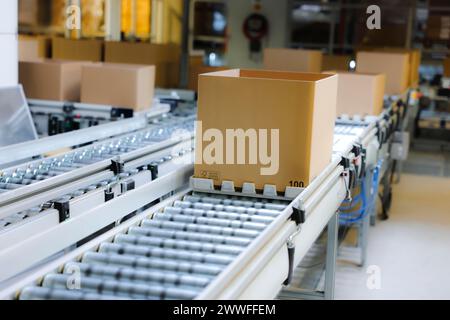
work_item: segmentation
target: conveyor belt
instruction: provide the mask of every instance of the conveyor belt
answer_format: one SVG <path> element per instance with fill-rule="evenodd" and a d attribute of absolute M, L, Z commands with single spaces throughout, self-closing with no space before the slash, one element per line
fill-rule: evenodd
<path fill-rule="evenodd" d="M 11 190 L 16 190 L 24 186 L 36 183 L 101 161 L 106 159 L 110 159 L 141 148 L 163 141 L 170 139 L 172 134 L 178 130 L 185 130 L 188 132 L 193 132 L 194 126 L 194 116 L 181 118 L 169 115 L 164 117 L 146 129 L 102 142 L 83 148 L 77 149 L 62 156 L 43 159 L 35 162 L 4 171 L 0 177 L 0 195 Z"/>
<path fill-rule="evenodd" d="M 154 214 L 153 219 L 147 218 L 142 220 L 139 225 L 129 227 L 126 233 L 117 234 L 111 242 L 102 242 L 96 251 L 85 252 L 79 260 L 66 263 L 61 273 L 50 273 L 44 277 L 40 286 L 28 286 L 21 291 L 19 299 L 30 299 L 193 299 L 263 231 L 287 206 L 288 202 L 247 197 L 230 196 L 201 193 L 189 193 L 161 211 Z M 75 271 L 82 275 L 75 283 L 76 287 L 71 286 Z"/>

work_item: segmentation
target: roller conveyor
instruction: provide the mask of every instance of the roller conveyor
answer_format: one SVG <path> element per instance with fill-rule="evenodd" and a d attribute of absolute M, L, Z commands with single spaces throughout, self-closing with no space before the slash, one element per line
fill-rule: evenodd
<path fill-rule="evenodd" d="M 18 298 L 23 299 L 166 299 L 194 299 L 218 275 L 259 236 L 264 229 L 287 207 L 289 201 L 269 200 L 247 197 L 228 196 L 190 192 L 152 215 L 152 220 L 148 217 L 117 234 L 110 240 L 96 245 L 97 249 L 84 253 L 79 259 L 65 263 L 61 273 L 51 273 L 46 275 L 39 286 L 25 287 Z M 81 275 L 77 290 L 68 289 L 67 285 L 73 278 L 74 270 Z M 173 219 L 167 219 L 169 213 Z"/>
<path fill-rule="evenodd" d="M 86 208 L 54 229 L 43 232 L 32 240 L 25 240 L 9 250 L 0 251 L 0 264 L 8 259 L 20 262 L 13 268 L 5 268 L 0 275 L 0 282 L 15 274 L 13 269 L 25 270 L 43 258 L 58 252 L 109 223 L 120 220 L 131 212 L 137 212 L 137 215 L 76 249 L 7 282 L 0 290 L 0 298 L 39 299 L 193 299 L 274 298 L 288 278 L 293 268 L 298 265 L 314 241 L 327 225 L 332 235 L 337 220 L 335 212 L 348 193 L 350 172 L 361 170 L 359 150 L 365 149 L 365 156 L 372 154 L 377 157 L 379 148 L 387 139 L 378 133 L 387 129 L 391 121 L 380 117 L 375 119 L 348 119 L 337 123 L 333 160 L 324 172 L 294 197 L 267 197 L 263 195 L 248 195 L 228 190 L 200 190 L 194 182 L 187 186 L 193 167 L 182 167 L 157 180 L 143 182 L 141 186 L 99 207 Z M 149 161 L 144 154 L 137 157 L 130 157 L 125 169 L 133 171 Z M 41 244 L 37 253 L 30 253 L 26 263 L 21 261 L 17 252 L 29 252 L 37 243 Z M 299 224 L 294 217 L 299 212 L 304 213 L 305 221 Z M 67 239 L 61 239 L 61 243 L 51 243 L 63 234 L 67 234 Z M 332 290 L 327 287 L 325 297 L 332 298 Z M 350 167 L 346 166 L 342 158 L 350 158 Z M 162 202 L 157 205 L 148 206 L 159 198 Z M 295 248 L 293 255 L 288 254 L 287 248 Z M 139 152 L 144 145 L 127 153 Z M 69 234 L 70 230 L 77 230 L 77 234 Z"/>
<path fill-rule="evenodd" d="M 44 180 L 105 160 L 110 159 L 140 149 L 150 146 L 162 141 L 169 140 L 172 134 L 177 130 L 185 130 L 188 132 L 193 132 L 194 120 L 194 116 L 187 119 L 167 116 L 153 122 L 155 123 L 148 128 L 131 134 L 101 142 L 95 144 L 84 148 L 77 149 L 62 156 L 50 158 L 29 163 L 24 166 L 19 166 L 12 169 L 5 169 L 0 177 L 0 189 L 4 192 L 11 190 L 15 190 L 23 186 L 37 183 Z"/>

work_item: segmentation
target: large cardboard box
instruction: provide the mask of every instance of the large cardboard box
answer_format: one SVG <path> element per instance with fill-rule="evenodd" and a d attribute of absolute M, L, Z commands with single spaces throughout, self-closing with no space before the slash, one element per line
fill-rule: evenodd
<path fill-rule="evenodd" d="M 385 93 L 389 95 L 400 95 L 405 93 L 409 86 L 410 72 L 410 57 L 408 53 L 400 52 L 361 51 L 357 53 L 356 70 L 359 73 L 384 73 L 386 76 L 386 88 Z"/>
<path fill-rule="evenodd" d="M 382 48 L 377 48 L 372 51 L 378 51 L 394 53 L 404 53 L 408 54 L 409 58 L 409 71 L 408 86 L 413 87 L 417 87 L 419 82 L 419 69 L 421 61 L 421 49 L 409 49 L 399 48 L 386 47 Z"/>
<path fill-rule="evenodd" d="M 350 61 L 352 60 L 352 56 L 350 55 L 332 55 L 326 54 L 328 55 L 323 55 L 322 64 L 322 70 L 326 71 L 329 70 L 337 70 L 348 71 L 350 68 Z"/>
<path fill-rule="evenodd" d="M 52 39 L 52 59 L 77 60 L 86 61 L 99 62 L 103 61 L 103 56 L 104 44 L 102 40 L 90 39 L 80 39 L 78 40 L 56 37 Z"/>
<path fill-rule="evenodd" d="M 147 65 L 124 64 L 102 63 L 97 63 L 83 66 L 82 70 L 81 91 L 81 102 L 88 103 L 111 105 L 118 107 L 134 109 L 135 111 L 139 111 L 151 108 L 154 94 L 155 67 Z"/>
<path fill-rule="evenodd" d="M 385 74 L 378 74 L 358 73 L 339 71 L 325 71 L 325 73 L 338 74 L 337 114 L 339 116 L 344 114 L 349 115 L 360 115 L 362 116 L 371 115 L 377 116 L 382 113 L 386 79 Z"/>
<path fill-rule="evenodd" d="M 217 187 L 223 181 L 233 181 L 236 187 L 241 188 L 244 182 L 254 183 L 257 189 L 263 189 L 265 184 L 275 185 L 278 192 L 284 192 L 287 186 L 306 186 L 324 170 L 331 160 L 336 111 L 337 75 L 310 73 L 299 73 L 232 69 L 223 71 L 199 75 L 198 110 L 198 119 L 196 139 L 195 177 L 212 179 Z"/>
<path fill-rule="evenodd" d="M 27 98 L 48 100 L 67 101 L 75 102 L 80 101 L 81 69 L 85 63 L 70 61 L 62 61 L 41 59 L 33 61 L 19 61 L 19 81 L 23 86 L 25 94 Z"/>
<path fill-rule="evenodd" d="M 179 81 L 180 46 L 173 44 L 163 44 L 141 43 L 125 42 L 111 41 L 105 43 L 105 62 L 118 63 L 122 63 L 148 65 L 154 65 L 156 68 L 156 77 L 155 83 L 157 87 L 178 87 Z"/>
<path fill-rule="evenodd" d="M 19 57 L 19 61 L 28 60 L 34 60 L 42 58 L 50 58 L 51 54 L 51 38 L 46 36 L 39 35 L 37 36 L 33 36 L 19 35 L 18 47 Z"/>
<path fill-rule="evenodd" d="M 443 73 L 444 77 L 450 77 L 450 57 L 449 57 L 445 59 L 444 58 L 443 65 Z"/>
<path fill-rule="evenodd" d="M 274 70 L 296 72 L 314 72 L 318 73 L 322 71 L 322 52 L 318 50 L 290 49 L 283 48 L 266 48 L 264 51 L 264 68 L 268 70 Z"/>

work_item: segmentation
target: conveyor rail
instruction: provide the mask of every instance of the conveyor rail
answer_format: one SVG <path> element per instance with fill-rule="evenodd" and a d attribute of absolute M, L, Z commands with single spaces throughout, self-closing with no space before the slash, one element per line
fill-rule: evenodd
<path fill-rule="evenodd" d="M 28 286 L 19 294 L 21 299 L 193 299 L 263 231 L 286 207 L 288 202 L 255 198 L 196 193 L 190 192 L 155 214 L 152 219 L 145 218 L 137 225 L 132 226 L 122 233 L 117 234 L 110 242 L 102 242 L 96 250 L 86 252 L 78 261 L 67 262 L 61 273 L 50 273 L 45 276 L 40 286 Z M 74 270 L 81 275 L 77 284 L 79 289 L 69 289 Z"/>

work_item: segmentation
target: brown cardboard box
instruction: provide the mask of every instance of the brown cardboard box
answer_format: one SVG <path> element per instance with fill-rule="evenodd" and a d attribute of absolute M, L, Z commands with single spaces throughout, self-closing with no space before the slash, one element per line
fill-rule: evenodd
<path fill-rule="evenodd" d="M 148 109 L 152 106 L 154 91 L 155 67 L 147 65 L 124 64 L 104 63 L 97 63 L 83 66 L 82 70 L 81 91 L 81 102 L 88 103 L 112 105 L 114 106 L 133 109 L 137 111 Z"/>
<path fill-rule="evenodd" d="M 349 69 L 349 64 L 352 59 L 352 55 L 332 55 L 326 54 L 328 55 L 323 55 L 322 64 L 322 70 L 337 70 L 348 71 Z"/>
<path fill-rule="evenodd" d="M 385 74 L 376 74 L 360 73 L 344 72 L 338 71 L 337 115 L 339 116 L 344 114 L 351 115 L 363 115 L 361 116 L 372 115 L 377 116 L 382 113 L 386 78 Z M 327 71 L 324 73 L 336 73 L 336 71 Z"/>
<path fill-rule="evenodd" d="M 399 52 L 361 51 L 357 53 L 356 70 L 359 73 L 384 73 L 386 76 L 386 94 L 391 95 L 401 95 L 408 89 L 410 76 L 410 57 L 408 53 L 404 52 Z"/>
<path fill-rule="evenodd" d="M 51 38 L 49 37 L 38 35 L 40 36 L 31 36 L 19 35 L 18 47 L 19 55 L 19 61 L 28 60 L 34 60 L 42 58 L 49 58 L 51 55 Z"/>
<path fill-rule="evenodd" d="M 444 58 L 443 65 L 443 70 L 444 68 L 443 73 L 444 77 L 450 77 L 450 57 L 449 57 L 445 59 Z"/>
<path fill-rule="evenodd" d="M 322 71 L 322 57 L 323 55 L 321 51 L 317 50 L 289 49 L 283 48 L 268 48 L 264 50 L 264 68 L 268 70 L 275 70 L 295 72 L 314 72 L 318 73 Z"/>
<path fill-rule="evenodd" d="M 56 37 L 52 39 L 52 59 L 78 60 L 85 61 L 99 62 L 103 61 L 103 41 L 94 39 L 84 39 L 76 40 Z"/>
<path fill-rule="evenodd" d="M 234 181 L 235 187 L 242 187 L 244 182 L 254 183 L 257 189 L 262 189 L 265 184 L 274 184 L 279 192 L 284 192 L 286 186 L 306 186 L 327 166 L 331 159 L 336 111 L 337 76 L 326 74 L 281 72 L 234 69 L 199 75 L 198 112 L 197 139 L 196 152 L 195 177 L 213 179 L 215 185 L 220 185 L 222 181 L 229 180 Z M 227 131 L 235 129 L 250 130 L 249 134 L 254 143 L 246 143 L 244 139 L 245 150 L 237 147 L 236 139 L 226 139 Z M 211 133 L 224 135 L 222 144 L 219 137 L 207 137 Z M 212 142 L 221 147 L 212 152 Z M 214 155 L 219 163 L 215 163 L 207 155 Z M 266 162 L 260 155 L 270 155 Z M 267 144 L 259 137 L 265 137 Z"/>
<path fill-rule="evenodd" d="M 63 101 L 69 101 L 76 102 L 80 100 L 81 67 L 84 63 L 69 61 L 61 61 L 40 59 L 33 61 L 19 61 L 19 81 L 23 86 L 26 98 Z"/>
<path fill-rule="evenodd" d="M 197 92 L 198 90 L 198 79 L 200 74 L 227 70 L 230 68 L 226 67 L 218 67 L 206 66 L 202 64 L 194 64 L 189 66 L 189 74 L 188 89 Z"/>
<path fill-rule="evenodd" d="M 450 38 L 450 27 L 442 28 L 427 27 L 426 32 L 426 38 L 436 41 L 442 41 L 449 40 Z"/>
<path fill-rule="evenodd" d="M 370 48 L 366 47 L 367 48 L 361 48 L 356 51 L 368 51 L 379 52 L 377 51 L 392 53 L 404 53 L 408 54 L 409 58 L 409 69 L 408 86 L 413 87 L 417 87 L 419 82 L 419 69 L 421 62 L 421 49 L 407 49 L 395 47 L 375 47 Z"/>
<path fill-rule="evenodd" d="M 179 82 L 179 72 L 180 50 L 179 46 L 174 44 L 160 44 L 144 43 L 122 42 L 113 41 L 105 43 L 105 62 L 138 64 L 145 65 L 154 65 L 156 68 L 156 74 L 155 83 L 157 87 L 177 87 Z"/>

